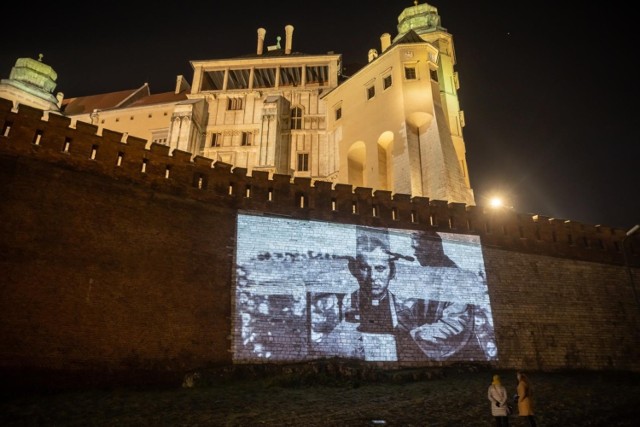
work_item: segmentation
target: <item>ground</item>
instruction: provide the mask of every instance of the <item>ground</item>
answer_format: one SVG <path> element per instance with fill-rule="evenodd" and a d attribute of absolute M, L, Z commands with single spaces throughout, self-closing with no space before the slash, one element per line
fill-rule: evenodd
<path fill-rule="evenodd" d="M 339 373 L 325 370 L 311 373 L 287 372 L 265 375 L 221 375 L 202 372 L 188 389 L 182 386 L 106 387 L 84 389 L 11 392 L 5 389 L 0 404 L 0 426 L 306 426 L 494 426 L 486 391 L 494 373 L 500 374 L 510 396 L 515 394 L 516 372 L 466 368 L 420 369 L 399 371 L 389 375 L 364 374 L 353 371 Z M 528 371 L 533 388 L 538 426 L 635 426 L 640 416 L 640 373 L 576 371 L 554 372 Z M 512 426 L 526 426 L 524 420 L 518 418 L 517 412 L 510 417 Z"/>

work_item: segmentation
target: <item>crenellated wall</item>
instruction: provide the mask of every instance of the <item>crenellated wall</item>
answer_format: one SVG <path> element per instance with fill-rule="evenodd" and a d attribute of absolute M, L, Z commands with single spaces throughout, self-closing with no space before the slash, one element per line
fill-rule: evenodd
<path fill-rule="evenodd" d="M 97 136 L 97 127 L 80 122 L 72 129 L 68 118 L 23 106 L 12 112 L 11 103 L 0 99 L 0 265 L 2 273 L 0 287 L 0 369 L 97 370 L 116 371 L 139 370 L 181 372 L 217 364 L 230 364 L 231 310 L 236 214 L 240 210 L 333 222 L 417 230 L 428 229 L 480 236 L 499 350 L 499 368 L 553 369 L 574 368 L 640 371 L 640 311 L 621 252 L 625 230 L 508 211 L 502 211 L 331 183 L 256 172 L 248 177 L 245 170 L 186 153 L 155 144 L 145 150 L 146 141 L 105 130 Z M 637 278 L 640 264 L 640 241 L 635 237 L 626 242 L 631 266 Z"/>

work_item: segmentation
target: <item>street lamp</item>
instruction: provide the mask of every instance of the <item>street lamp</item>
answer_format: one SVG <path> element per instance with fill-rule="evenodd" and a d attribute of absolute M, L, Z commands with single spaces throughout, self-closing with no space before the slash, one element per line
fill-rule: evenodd
<path fill-rule="evenodd" d="M 507 205 L 504 198 L 502 196 L 498 195 L 493 195 L 489 200 L 489 205 L 492 209 L 497 210 L 503 209 L 508 210 L 513 210 L 513 206 Z"/>
<path fill-rule="evenodd" d="M 625 236 L 622 241 L 622 250 L 624 258 L 625 265 L 628 271 L 630 283 L 633 293 L 636 304 L 640 310 L 640 301 L 638 300 L 638 296 L 636 290 L 633 277 L 633 273 L 629 264 L 626 248 L 625 244 L 627 239 L 636 233 L 640 229 L 640 225 L 637 224 L 629 230 L 627 231 Z"/>

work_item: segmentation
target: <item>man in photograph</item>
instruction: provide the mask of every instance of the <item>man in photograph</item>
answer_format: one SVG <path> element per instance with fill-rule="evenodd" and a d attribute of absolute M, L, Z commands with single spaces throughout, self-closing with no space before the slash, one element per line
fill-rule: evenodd
<path fill-rule="evenodd" d="M 477 346 L 473 347 L 474 307 L 462 302 L 431 301 L 420 297 L 397 296 L 388 289 L 391 281 L 396 279 L 396 261 L 402 259 L 415 262 L 415 258 L 391 252 L 388 231 L 381 229 L 357 227 L 356 236 L 356 256 L 349 260 L 349 270 L 357 280 L 359 288 L 344 298 L 344 321 L 334 330 L 326 341 L 336 355 L 375 361 L 403 361 L 444 360 L 458 354 L 461 360 L 484 359 Z M 441 242 L 432 243 L 434 258 L 441 258 L 436 266 L 420 260 L 428 248 L 416 241 L 414 248 L 420 271 L 429 270 L 419 277 L 434 277 L 446 270 L 448 277 L 467 280 L 471 277 L 476 280 L 475 275 L 460 269 L 442 251 Z M 428 281 L 423 287 L 429 287 Z"/>

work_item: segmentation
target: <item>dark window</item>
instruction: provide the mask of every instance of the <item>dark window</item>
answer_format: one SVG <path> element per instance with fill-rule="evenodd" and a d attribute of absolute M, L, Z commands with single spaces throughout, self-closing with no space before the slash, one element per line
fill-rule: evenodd
<path fill-rule="evenodd" d="M 414 67 L 407 67 L 409 66 L 405 67 L 405 78 L 408 80 L 413 80 L 417 78 L 416 72 L 416 68 Z"/>
<path fill-rule="evenodd" d="M 243 132 L 242 134 L 242 138 L 241 145 L 244 146 L 251 146 L 252 144 L 252 134 L 249 132 Z"/>
<path fill-rule="evenodd" d="M 229 98 L 228 101 L 227 106 L 227 110 L 242 110 L 243 108 L 243 100 L 240 98 Z"/>
<path fill-rule="evenodd" d="M 307 171 L 309 170 L 308 163 L 309 157 L 308 153 L 298 153 L 297 170 L 298 171 Z"/>
<path fill-rule="evenodd" d="M 212 134 L 211 143 L 211 147 L 217 147 L 221 146 L 222 142 L 222 137 L 220 133 L 214 133 Z"/>
<path fill-rule="evenodd" d="M 368 87 L 367 90 L 367 99 L 370 99 L 374 97 L 375 95 L 375 86 L 371 85 L 373 86 Z"/>
<path fill-rule="evenodd" d="M 385 89 L 389 88 L 392 84 L 392 79 L 391 75 L 387 75 L 389 76 L 384 77 L 383 82 L 383 89 Z"/>
<path fill-rule="evenodd" d="M 335 120 L 339 120 L 342 116 L 342 112 L 341 107 L 335 110 Z"/>

